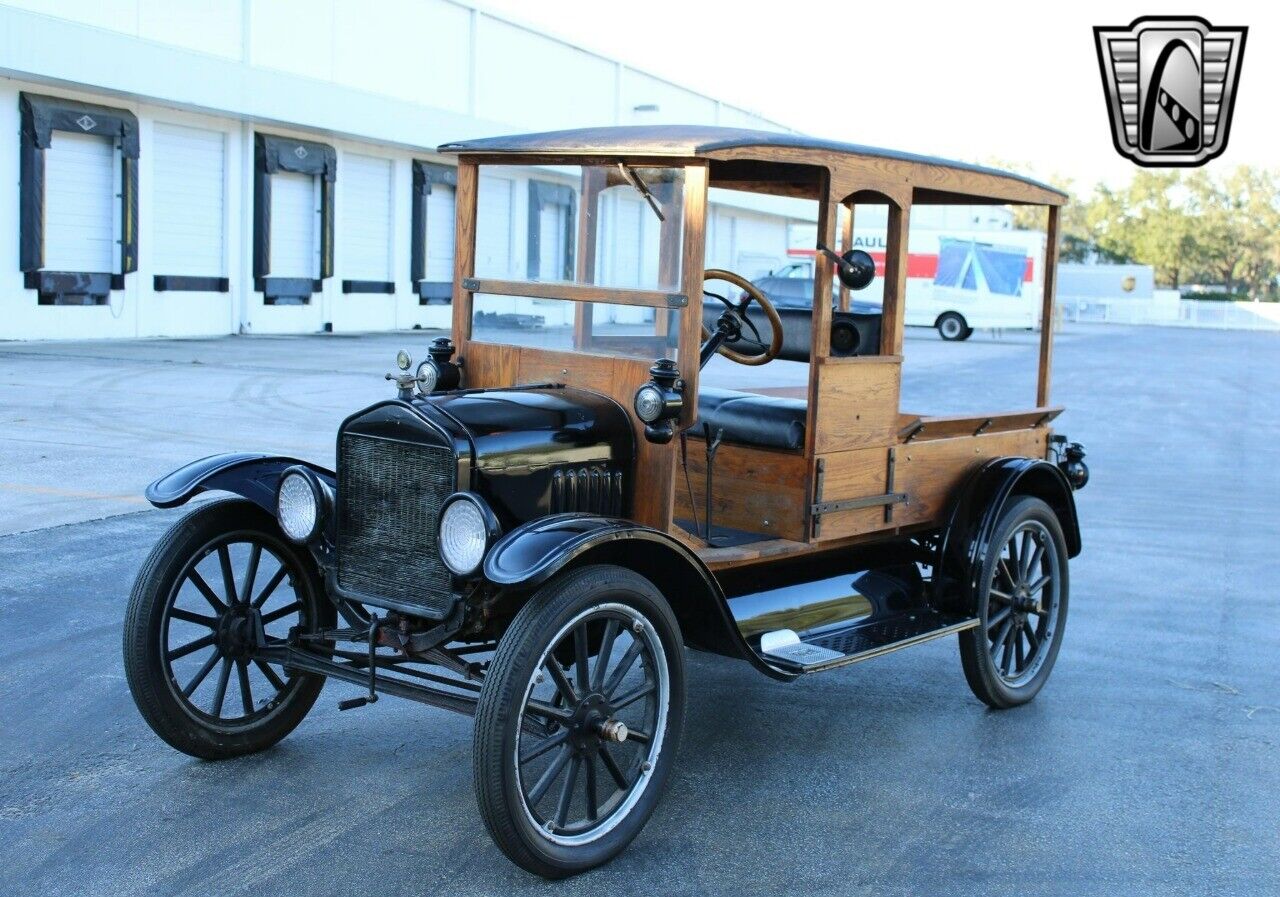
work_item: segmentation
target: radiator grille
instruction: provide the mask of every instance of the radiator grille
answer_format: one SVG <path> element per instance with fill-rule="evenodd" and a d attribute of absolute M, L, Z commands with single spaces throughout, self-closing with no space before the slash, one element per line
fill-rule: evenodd
<path fill-rule="evenodd" d="M 568 467 L 557 469 L 552 476 L 550 502 L 550 513 L 580 512 L 607 515 L 620 515 L 622 508 L 622 471 L 599 465 L 572 468 Z"/>
<path fill-rule="evenodd" d="M 456 489 L 456 458 L 450 448 L 409 443 L 345 433 L 340 440 L 338 461 L 339 513 L 337 540 L 337 582 L 343 592 L 366 597 L 375 605 L 380 597 L 423 608 L 424 613 L 438 616 L 446 613 L 452 600 L 451 575 L 440 559 L 437 544 L 437 516 L 444 499 Z"/>

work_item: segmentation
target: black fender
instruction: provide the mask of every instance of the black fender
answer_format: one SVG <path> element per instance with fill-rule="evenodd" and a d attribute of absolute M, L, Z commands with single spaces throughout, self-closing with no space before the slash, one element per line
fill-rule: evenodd
<path fill-rule="evenodd" d="M 1017 496 L 1032 495 L 1045 501 L 1056 514 L 1066 540 L 1069 558 L 1077 556 L 1083 548 L 1072 486 L 1060 467 L 1045 460 L 1022 457 L 1005 457 L 991 460 L 972 473 L 959 489 L 953 501 L 947 524 L 939 539 L 933 581 L 934 599 L 941 605 L 971 610 L 976 599 L 982 562 L 998 521 L 1009 501 Z"/>
<path fill-rule="evenodd" d="M 191 462 L 156 480 L 146 487 L 144 494 L 148 501 L 160 509 L 183 505 L 196 494 L 207 491 L 224 491 L 243 496 L 263 508 L 274 517 L 276 510 L 276 495 L 279 478 L 282 472 L 292 466 L 306 466 L 330 486 L 336 488 L 336 477 L 332 471 L 295 458 L 261 453 L 222 453 Z"/>
<path fill-rule="evenodd" d="M 482 566 L 485 580 L 499 588 L 518 592 L 535 589 L 566 568 L 599 563 L 617 564 L 647 577 L 666 597 L 680 624 L 684 640 L 690 647 L 744 660 L 772 678 L 788 682 L 796 676 L 767 664 L 749 645 L 738 630 L 718 581 L 697 555 L 671 535 L 624 519 L 572 513 L 539 518 L 523 524 L 502 536 L 489 551 Z"/>

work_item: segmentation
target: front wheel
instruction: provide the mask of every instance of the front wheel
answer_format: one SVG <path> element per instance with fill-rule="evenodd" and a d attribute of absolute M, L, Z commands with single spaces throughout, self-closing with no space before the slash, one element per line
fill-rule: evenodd
<path fill-rule="evenodd" d="M 942 339 L 949 341 L 964 341 L 972 334 L 972 330 L 963 316 L 956 312 L 947 312 L 940 316 L 936 323 L 936 327 Z"/>
<path fill-rule="evenodd" d="M 625 568 L 601 565 L 577 569 L 543 587 L 517 614 L 501 641 L 484 680 L 477 713 L 474 752 L 475 786 L 483 820 L 496 843 L 513 862 L 536 874 L 555 879 L 584 871 L 612 859 L 638 834 L 655 807 L 677 751 L 682 724 L 685 688 L 682 644 L 678 624 L 664 598 L 650 581 Z"/>
<path fill-rule="evenodd" d="M 1066 621 L 1069 591 L 1067 546 L 1057 516 L 1044 501 L 1025 495 L 1012 501 L 1000 517 L 982 563 L 978 607 L 979 626 L 960 633 L 961 658 L 965 676 L 975 696 L 993 708 L 1004 709 L 1031 701 L 1047 681 L 1058 655 Z"/>
<path fill-rule="evenodd" d="M 323 615 L 323 586 L 311 559 L 284 539 L 274 518 L 249 501 L 234 499 L 204 504 L 182 518 L 165 534 L 145 562 L 134 585 L 125 620 L 123 643 L 126 679 L 142 717 L 160 737 L 176 749 L 203 759 L 220 759 L 260 751 L 276 743 L 298 725 L 319 696 L 325 678 L 291 672 L 257 655 L 259 646 L 284 643 L 291 628 L 313 633 L 331 614 Z"/>

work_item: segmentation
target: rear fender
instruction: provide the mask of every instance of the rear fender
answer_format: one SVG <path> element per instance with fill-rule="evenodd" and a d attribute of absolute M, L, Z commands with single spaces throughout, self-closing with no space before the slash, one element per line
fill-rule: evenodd
<path fill-rule="evenodd" d="M 291 457 L 254 453 L 222 453 L 194 461 L 158 479 L 147 486 L 144 494 L 147 500 L 160 509 L 183 505 L 198 493 L 209 491 L 224 491 L 239 495 L 252 501 L 274 516 L 276 512 L 276 492 L 281 473 L 289 467 L 302 466 L 309 468 L 328 485 L 336 488 L 336 478 L 332 471 Z"/>
<path fill-rule="evenodd" d="M 982 563 L 1000 517 L 1011 500 L 1024 494 L 1043 499 L 1056 514 L 1065 538 L 1069 557 L 1077 557 L 1082 547 L 1073 489 L 1061 469 L 1048 461 L 1022 457 L 1006 457 L 990 460 L 971 475 L 961 487 L 953 503 L 948 523 L 939 540 L 933 582 L 934 600 L 940 605 L 972 610 L 977 596 Z"/>
<path fill-rule="evenodd" d="M 667 599 L 680 624 L 684 640 L 691 647 L 745 660 L 770 677 L 787 681 L 795 677 L 764 662 L 746 642 L 733 619 L 720 586 L 703 562 L 683 544 L 663 532 L 622 519 L 579 514 L 564 514 L 540 518 L 524 524 L 501 537 L 485 558 L 483 571 L 486 581 L 504 590 L 519 592 L 537 588 L 561 571 L 589 564 L 615 564 L 633 570 L 649 579 Z"/>

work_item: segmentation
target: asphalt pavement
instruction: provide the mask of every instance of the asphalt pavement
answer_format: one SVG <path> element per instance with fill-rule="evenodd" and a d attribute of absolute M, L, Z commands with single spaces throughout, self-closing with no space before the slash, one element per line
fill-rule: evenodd
<path fill-rule="evenodd" d="M 336 421 L 389 388 L 380 378 L 400 344 L 426 344 L 426 335 L 0 345 L 0 533 L 0 696 L 0 894 L 359 895 L 1062 894 L 1259 895 L 1280 893 L 1280 545 L 1280 335 L 1100 326 L 1069 329 L 1055 352 L 1054 402 L 1068 406 L 1059 428 L 1087 445 L 1093 480 L 1078 496 L 1085 552 L 1072 563 L 1070 612 L 1056 672 L 1035 703 L 1012 711 L 990 712 L 969 694 L 950 638 L 787 685 L 768 681 L 743 663 L 692 654 L 684 743 L 664 800 L 639 838 L 609 866 L 553 885 L 514 868 L 488 839 L 473 801 L 470 719 L 394 699 L 342 714 L 335 703 L 359 690 L 331 682 L 306 722 L 272 751 L 211 764 L 172 751 L 141 722 L 124 683 L 120 646 L 124 601 L 144 555 L 182 511 L 153 511 L 135 501 L 142 483 L 194 456 L 240 447 L 330 459 Z M 1035 351 L 1032 334 L 1007 334 L 954 345 L 916 334 L 908 339 L 904 407 L 924 412 L 1031 404 L 1024 366 Z M 769 365 L 750 375 L 786 386 L 796 371 Z"/>

